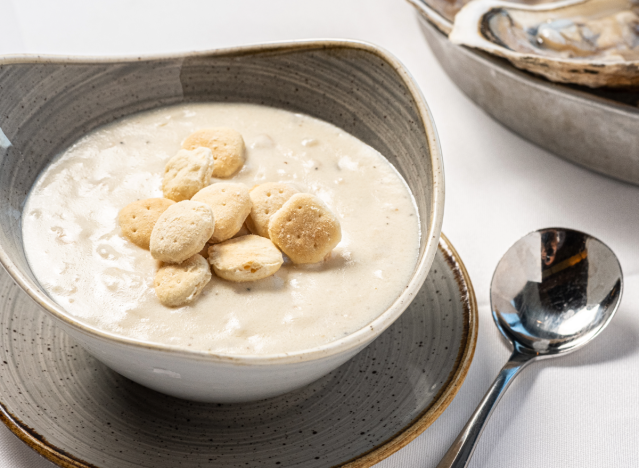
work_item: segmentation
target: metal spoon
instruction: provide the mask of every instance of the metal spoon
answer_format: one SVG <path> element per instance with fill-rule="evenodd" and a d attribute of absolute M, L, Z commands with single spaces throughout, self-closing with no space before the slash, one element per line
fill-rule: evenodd
<path fill-rule="evenodd" d="M 461 468 L 467 466 L 483 429 L 498 402 L 514 378 L 527 364 L 536 359 L 547 358 L 571 352 L 583 346 L 600 333 L 610 321 L 619 304 L 623 286 L 622 272 L 616 256 L 607 246 L 597 239 L 581 232 L 567 229 L 551 228 L 530 233 L 515 243 L 500 260 L 493 277 L 491 287 L 491 302 L 493 317 L 501 333 L 513 346 L 513 353 L 471 417 L 440 463 L 436 468 Z"/>

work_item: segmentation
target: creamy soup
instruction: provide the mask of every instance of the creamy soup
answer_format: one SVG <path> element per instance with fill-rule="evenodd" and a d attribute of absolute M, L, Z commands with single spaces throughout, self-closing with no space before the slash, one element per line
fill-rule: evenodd
<path fill-rule="evenodd" d="M 202 103 L 167 107 L 127 117 L 96 130 L 76 142 L 43 171 L 31 191 L 23 212 L 24 249 L 36 278 L 53 299 L 80 321 L 96 328 L 139 340 L 223 354 L 258 355 L 295 352 L 328 343 L 366 326 L 388 308 L 406 286 L 417 264 L 420 234 L 416 205 L 404 180 L 381 154 L 337 127 L 311 117 L 269 107 L 245 104 Z M 309 265 L 294 265 L 288 260 L 274 276 L 250 283 L 233 283 L 214 277 L 195 302 L 177 309 L 161 305 L 152 287 L 158 265 L 147 250 L 139 248 L 123 237 L 117 221 L 119 210 L 133 201 L 162 195 L 161 185 L 165 162 L 179 150 L 182 141 L 196 129 L 218 126 L 232 127 L 242 133 L 247 149 L 245 166 L 234 176 L 226 180 L 253 186 L 270 181 L 289 182 L 299 190 L 317 195 L 340 217 L 343 238 L 327 261 Z"/>

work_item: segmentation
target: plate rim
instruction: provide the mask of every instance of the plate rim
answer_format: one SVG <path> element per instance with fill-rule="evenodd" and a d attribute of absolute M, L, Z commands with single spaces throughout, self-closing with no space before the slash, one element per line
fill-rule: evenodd
<path fill-rule="evenodd" d="M 454 366 L 450 373 L 446 382 L 429 406 L 396 434 L 365 452 L 332 468 L 369 468 L 383 460 L 407 445 L 428 428 L 447 408 L 459 391 L 467 375 L 475 353 L 478 333 L 478 308 L 475 294 L 469 274 L 457 251 L 442 232 L 437 248 L 442 252 L 446 262 L 449 266 L 459 289 L 464 315 L 464 325 L 462 341 Z M 100 468 L 54 445 L 8 410 L 4 402 L 0 401 L 0 421 L 19 439 L 47 460 L 63 468 Z"/>

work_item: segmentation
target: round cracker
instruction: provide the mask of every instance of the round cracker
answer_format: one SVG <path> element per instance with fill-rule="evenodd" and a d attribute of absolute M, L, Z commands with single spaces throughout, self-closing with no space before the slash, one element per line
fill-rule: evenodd
<path fill-rule="evenodd" d="M 241 134 L 232 128 L 222 127 L 198 130 L 187 137 L 181 146 L 185 149 L 191 150 L 200 147 L 210 148 L 215 163 L 212 177 L 225 178 L 229 177 L 239 170 L 243 166 L 245 159 L 245 144 Z"/>
<path fill-rule="evenodd" d="M 153 229 L 150 242 L 150 251 L 153 258 L 168 263 L 180 263 L 200 252 L 214 231 L 214 216 L 210 207 L 204 203 L 189 200 L 177 203 L 171 206 L 160 216 Z"/>
<path fill-rule="evenodd" d="M 209 264 L 201 255 L 196 254 L 180 264 L 163 264 L 159 269 L 154 279 L 154 286 L 156 294 L 163 305 L 171 307 L 177 307 L 185 305 L 191 302 L 200 294 L 204 287 L 208 284 L 212 277 Z"/>
<path fill-rule="evenodd" d="M 274 182 L 270 182 L 256 186 L 250 191 L 250 195 L 252 206 L 249 218 L 247 218 L 247 226 L 253 233 L 264 237 L 269 238 L 268 228 L 271 217 L 294 195 L 300 191 L 285 183 Z"/>
<path fill-rule="evenodd" d="M 280 248 L 293 262 L 298 264 L 315 263 L 324 259 L 341 240 L 341 227 L 337 216 L 317 197 L 311 194 L 300 193 L 292 196 L 271 218 L 269 225 L 269 235 L 274 244 Z"/>
<path fill-rule="evenodd" d="M 209 241 L 211 243 L 218 243 L 231 238 L 240 230 L 251 210 L 251 201 L 248 188 L 242 183 L 221 182 L 206 187 L 193 196 L 192 200 L 205 203 L 212 208 L 215 220 L 215 230 Z"/>
<path fill-rule="evenodd" d="M 166 163 L 162 188 L 165 197 L 177 202 L 190 199 L 194 195 L 203 188 L 209 185 L 213 173 L 214 165 L 214 158 L 209 148 L 196 148 L 192 150 L 182 149 Z"/>
<path fill-rule="evenodd" d="M 217 276 L 233 282 L 244 282 L 253 281 L 265 278 L 277 272 L 283 263 L 283 257 L 281 253 L 271 241 L 262 237 L 253 234 L 233 239 L 211 246 L 209 250 L 209 260 Z"/>
<path fill-rule="evenodd" d="M 129 204 L 122 209 L 119 214 L 119 223 L 123 233 L 126 238 L 139 247 L 148 250 L 152 231 L 155 224 L 162 213 L 176 202 L 163 198 L 150 198 L 143 200 L 139 200 Z"/>

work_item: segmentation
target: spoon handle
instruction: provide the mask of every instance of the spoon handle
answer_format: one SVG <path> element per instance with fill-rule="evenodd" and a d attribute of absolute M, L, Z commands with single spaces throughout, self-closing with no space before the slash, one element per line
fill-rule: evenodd
<path fill-rule="evenodd" d="M 518 372 L 535 357 L 522 354 L 515 350 L 508 361 L 504 366 L 469 420 L 436 468 L 463 468 L 467 467 L 486 422 L 490 417 L 495 407 Z"/>

